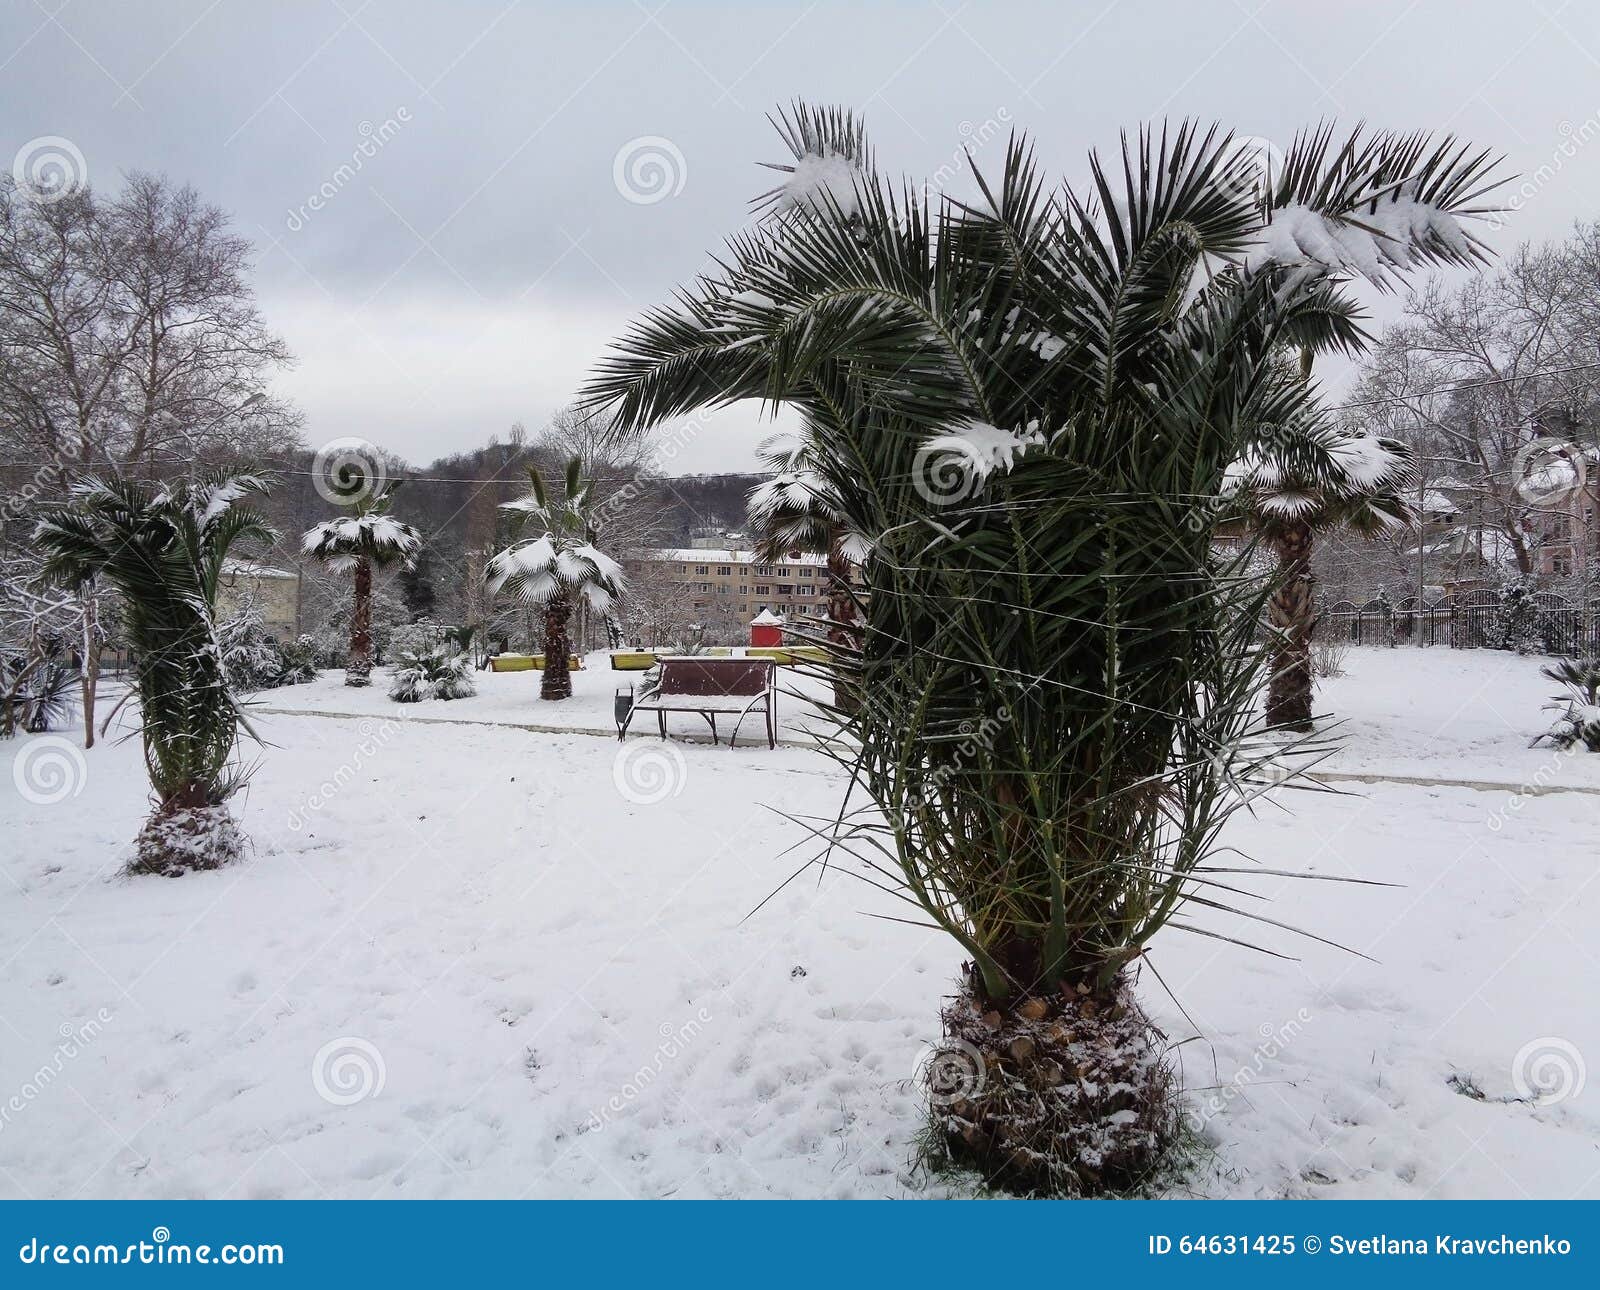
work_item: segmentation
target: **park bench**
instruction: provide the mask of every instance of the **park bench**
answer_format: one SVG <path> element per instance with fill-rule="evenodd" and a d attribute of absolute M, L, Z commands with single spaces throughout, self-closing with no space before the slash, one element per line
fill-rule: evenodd
<path fill-rule="evenodd" d="M 666 738 L 666 717 L 669 712 L 690 712 L 700 714 L 710 725 L 714 743 L 719 743 L 716 718 L 719 713 L 737 716 L 729 741 L 732 748 L 744 716 L 758 710 L 763 713 L 770 747 L 776 747 L 776 664 L 770 659 L 696 657 L 662 658 L 658 681 L 635 702 L 619 728 L 619 739 L 624 738 L 633 717 L 643 710 L 657 713 L 660 736 Z"/>

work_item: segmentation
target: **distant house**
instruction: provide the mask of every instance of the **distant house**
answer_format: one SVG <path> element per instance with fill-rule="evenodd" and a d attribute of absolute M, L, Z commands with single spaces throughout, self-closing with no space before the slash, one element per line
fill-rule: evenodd
<path fill-rule="evenodd" d="M 267 631 L 281 640 L 293 640 L 299 633 L 299 576 L 296 572 L 243 560 L 230 560 L 224 562 L 218 601 L 219 615 L 225 618 L 234 614 L 247 599 L 253 599 L 261 611 Z"/>
<path fill-rule="evenodd" d="M 1535 572 L 1548 576 L 1569 576 L 1600 563 L 1600 526 L 1595 522 L 1600 501 L 1600 452 L 1568 443 L 1539 462 L 1519 484 L 1519 490 L 1535 506 L 1527 525 L 1535 544 Z"/>

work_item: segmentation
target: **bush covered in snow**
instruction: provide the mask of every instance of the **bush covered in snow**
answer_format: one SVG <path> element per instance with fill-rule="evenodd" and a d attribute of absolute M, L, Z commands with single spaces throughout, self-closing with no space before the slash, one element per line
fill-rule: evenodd
<path fill-rule="evenodd" d="M 470 697 L 476 694 L 471 656 L 448 641 L 442 641 L 430 647 L 401 652 L 393 669 L 390 698 L 401 703 L 419 702 L 429 698 L 448 700 Z"/>
<path fill-rule="evenodd" d="M 1567 692 L 1554 697 L 1547 707 L 1562 713 L 1551 730 L 1535 739 L 1534 744 L 1547 741 L 1562 749 L 1569 749 L 1580 743 L 1590 752 L 1600 752 L 1600 656 L 1581 660 L 1564 659 L 1541 669 L 1541 674 L 1564 685 Z"/>
<path fill-rule="evenodd" d="M 315 641 L 307 634 L 288 644 L 281 643 L 267 630 L 258 603 L 248 596 L 234 616 L 218 627 L 218 638 L 228 682 L 234 689 L 248 692 L 315 680 L 317 651 Z"/>

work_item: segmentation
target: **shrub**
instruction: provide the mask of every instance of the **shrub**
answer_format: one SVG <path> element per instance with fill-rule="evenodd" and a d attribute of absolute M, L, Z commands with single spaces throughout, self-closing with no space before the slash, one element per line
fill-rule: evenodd
<path fill-rule="evenodd" d="M 1590 752 L 1600 752 L 1600 656 L 1579 660 L 1564 659 L 1541 669 L 1541 674 L 1566 686 L 1566 693 L 1554 696 L 1546 707 L 1562 713 L 1551 729 L 1533 740 L 1534 745 L 1547 741 L 1562 749 L 1569 749 L 1580 743 Z"/>
<path fill-rule="evenodd" d="M 1344 663 L 1348 655 L 1349 645 L 1347 641 L 1335 639 L 1314 640 L 1311 647 L 1311 656 L 1314 675 L 1320 679 L 1336 678 L 1345 675 Z"/>
<path fill-rule="evenodd" d="M 402 652 L 394 667 L 389 697 L 397 702 L 412 703 L 434 698 L 445 701 L 473 696 L 477 691 L 472 677 L 473 663 L 470 655 L 449 643 L 442 642 L 429 648 Z"/>

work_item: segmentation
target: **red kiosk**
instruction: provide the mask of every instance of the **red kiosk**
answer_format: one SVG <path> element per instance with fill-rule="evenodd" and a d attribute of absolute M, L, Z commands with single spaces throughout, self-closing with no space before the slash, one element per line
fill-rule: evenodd
<path fill-rule="evenodd" d="M 785 620 L 764 607 L 759 614 L 750 621 L 750 646 L 769 648 L 781 647 L 783 640 L 783 628 Z"/>

